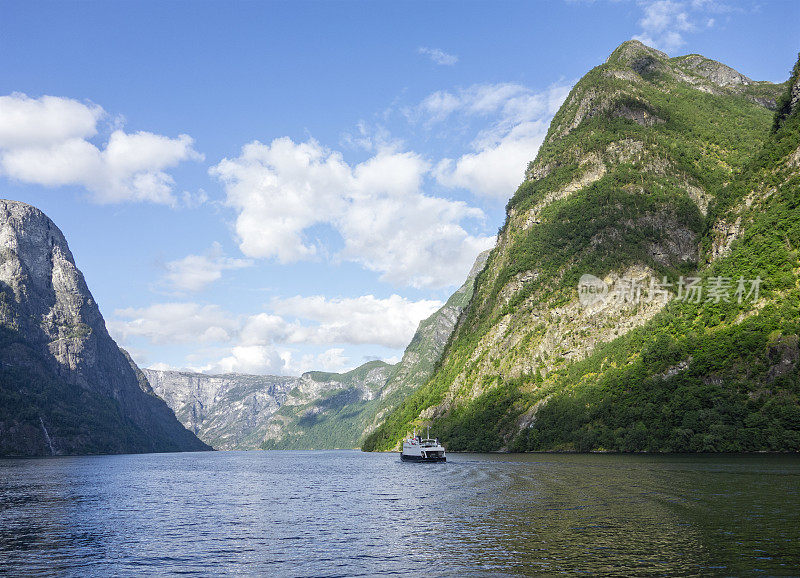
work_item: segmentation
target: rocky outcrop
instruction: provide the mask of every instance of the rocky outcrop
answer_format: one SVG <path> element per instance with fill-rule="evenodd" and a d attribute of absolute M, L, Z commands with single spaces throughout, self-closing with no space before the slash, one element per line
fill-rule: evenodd
<path fill-rule="evenodd" d="M 170 409 L 156 396 L 133 362 L 109 336 L 103 319 L 81 273 L 76 267 L 65 238 L 55 224 L 38 209 L 17 201 L 0 200 L 0 361 L 3 401 L 0 405 L 0 455 L 24 455 L 201 450 L 208 448 L 178 422 Z"/>
<path fill-rule="evenodd" d="M 731 68 L 721 63 L 706 58 L 697 54 L 684 56 L 680 61 L 682 66 L 700 76 L 707 79 L 714 84 L 721 87 L 747 86 L 755 83 L 751 79 Z"/>
<path fill-rule="evenodd" d="M 795 111 L 800 105 L 800 77 L 796 77 L 791 87 L 789 106 L 791 111 Z"/>

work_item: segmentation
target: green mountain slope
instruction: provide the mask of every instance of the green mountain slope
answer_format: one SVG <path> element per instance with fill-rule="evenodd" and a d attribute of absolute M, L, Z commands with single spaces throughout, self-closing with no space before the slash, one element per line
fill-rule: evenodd
<path fill-rule="evenodd" d="M 768 172 L 773 188 L 792 191 L 793 181 L 776 166 L 778 153 L 767 153 L 789 128 L 785 122 L 777 136 L 770 133 L 777 101 L 787 86 L 753 81 L 721 64 L 696 55 L 672 58 L 632 40 L 627 42 L 577 84 L 554 119 L 545 142 L 507 208 L 508 217 L 487 266 L 476 282 L 475 294 L 433 378 L 410 397 L 365 441 L 364 449 L 389 449 L 412 427 L 431 423 L 451 449 L 726 449 L 704 438 L 722 415 L 725 426 L 742 430 L 744 414 L 734 407 L 735 379 L 714 364 L 734 368 L 726 344 L 743 338 L 749 323 L 764 323 L 769 341 L 748 343 L 756 354 L 792 358 L 792 326 L 774 327 L 764 320 L 773 292 L 792 283 L 780 251 L 795 257 L 791 234 L 786 233 L 783 248 L 769 247 L 770 264 L 738 247 L 757 230 L 755 216 L 766 219 L 760 198 L 778 214 L 790 213 L 791 200 L 779 209 L 780 195 L 752 192 Z M 709 277 L 764 278 L 760 302 L 698 304 L 647 298 L 649 283 L 676 282 L 700 270 L 708 284 Z M 596 288 L 611 289 L 603 300 L 586 303 L 577 290 L 584 274 L 592 274 Z M 747 411 L 769 415 L 778 395 L 773 384 L 764 394 L 742 394 L 767 408 Z M 744 381 L 763 384 L 776 371 L 767 364 L 761 377 L 748 373 Z M 699 380 L 685 390 L 676 390 L 680 381 L 690 375 Z M 760 439 L 741 448 L 775 447 Z M 790 437 L 778 434 L 778 447 L 790 447 Z M 729 440 L 730 429 L 716 428 L 717 435 Z M 770 221 L 772 240 L 781 231 Z M 679 424 L 692 433 L 674 431 Z"/>
<path fill-rule="evenodd" d="M 393 369 L 389 364 L 376 360 L 365 364 L 343 374 L 312 371 L 303 375 L 297 387 L 290 391 L 285 402 L 272 417 L 266 439 L 261 445 L 261 449 L 328 449 L 357 447 L 364 431 L 381 407 L 380 393 Z"/>
<path fill-rule="evenodd" d="M 533 395 L 547 401 L 511 445 L 515 449 L 608 449 L 628 451 L 800 451 L 800 350 L 797 343 L 800 330 L 800 133 L 798 62 L 768 142 L 743 174 L 721 192 L 718 203 L 719 223 L 739 223 L 728 253 L 701 271 L 703 280 L 723 278 L 734 280 L 761 278 L 760 300 L 706 299 L 698 303 L 674 301 L 647 325 L 599 349 L 589 358 L 558 375 Z"/>

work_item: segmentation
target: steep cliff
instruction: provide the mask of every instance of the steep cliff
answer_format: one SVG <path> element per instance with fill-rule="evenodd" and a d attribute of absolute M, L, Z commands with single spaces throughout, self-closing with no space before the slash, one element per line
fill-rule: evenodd
<path fill-rule="evenodd" d="M 122 453 L 199 450 L 210 449 L 179 423 L 167 405 L 155 395 L 128 355 L 119 348 L 107 332 L 103 318 L 74 261 L 63 234 L 42 212 L 21 202 L 0 200 L 0 455 L 45 455 L 91 453 Z"/>
<path fill-rule="evenodd" d="M 488 251 L 478 257 L 465 282 L 437 312 L 421 322 L 401 361 L 396 366 L 374 360 L 344 374 L 310 371 L 299 377 L 283 377 L 234 374 L 216 375 L 144 369 L 155 390 L 168 404 L 186 427 L 217 449 L 324 449 L 357 447 L 364 435 L 370 432 L 410 393 L 427 381 L 440 357 L 462 311 L 470 301 L 476 277 L 485 265 Z"/>
<path fill-rule="evenodd" d="M 526 179 L 507 206 L 507 219 L 485 269 L 476 282 L 475 293 L 432 380 L 406 399 L 366 441 L 365 449 L 390 449 L 412 427 L 431 423 L 452 449 L 624 449 L 629 428 L 652 427 L 653 423 L 620 408 L 611 433 L 585 435 L 580 444 L 568 436 L 549 436 L 539 431 L 543 416 L 561 406 L 555 400 L 569 399 L 578 382 L 590 389 L 615 378 L 612 368 L 631 367 L 642 351 L 621 346 L 627 336 L 654 336 L 651 328 L 665 315 L 664 310 L 683 281 L 717 264 L 741 235 L 744 224 L 726 212 L 745 197 L 733 192 L 763 147 L 785 86 L 753 81 L 725 65 L 696 55 L 674 58 L 630 40 L 577 83 L 553 121 L 536 159 L 528 167 Z M 669 444 L 662 431 L 649 437 L 648 449 L 695 449 L 716 418 L 706 416 L 692 431 L 689 445 Z M 652 389 L 637 401 L 656 413 L 663 403 Z M 561 426 L 579 431 L 589 425 L 562 417 Z M 603 402 L 604 411 L 614 415 L 615 407 Z M 612 359 L 601 354 L 613 350 L 619 355 Z"/>

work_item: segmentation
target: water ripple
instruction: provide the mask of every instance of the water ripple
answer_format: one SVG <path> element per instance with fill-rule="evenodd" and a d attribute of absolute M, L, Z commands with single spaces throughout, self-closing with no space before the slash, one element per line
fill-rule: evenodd
<path fill-rule="evenodd" d="M 395 455 L 329 452 L 232 452 L 12 460 L 0 460 L 0 569 L 14 574 L 83 576 L 141 573 L 152 574 L 312 576 L 509 576 L 537 574 L 674 575 L 796 574 L 800 564 L 800 458 L 788 456 L 612 456 L 453 454 L 447 464 L 406 464 Z"/>

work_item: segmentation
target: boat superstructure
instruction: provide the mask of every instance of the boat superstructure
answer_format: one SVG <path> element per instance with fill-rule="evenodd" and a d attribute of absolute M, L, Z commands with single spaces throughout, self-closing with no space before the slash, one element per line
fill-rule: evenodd
<path fill-rule="evenodd" d="M 416 433 L 404 439 L 401 454 L 401 460 L 405 461 L 428 462 L 446 462 L 446 455 L 444 447 L 439 443 L 438 439 L 434 439 L 430 438 L 430 428 L 428 428 L 428 438 L 423 438 Z"/>

